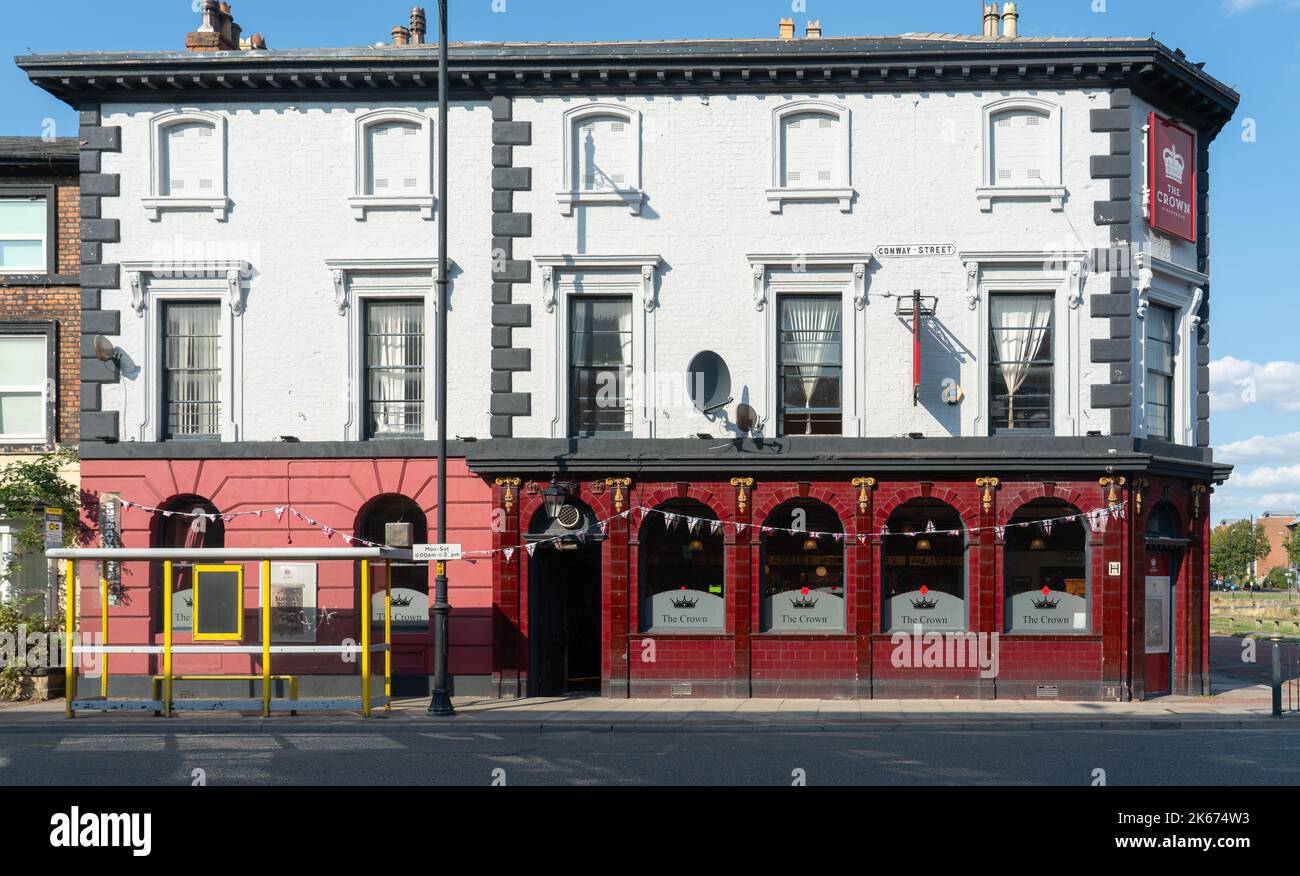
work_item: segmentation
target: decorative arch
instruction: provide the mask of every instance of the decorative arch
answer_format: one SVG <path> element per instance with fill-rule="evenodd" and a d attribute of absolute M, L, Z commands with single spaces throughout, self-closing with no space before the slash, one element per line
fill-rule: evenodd
<path fill-rule="evenodd" d="M 893 504 L 883 522 L 888 531 L 876 537 L 880 543 L 881 571 L 880 597 L 882 630 L 960 630 L 970 628 L 970 571 L 969 552 L 976 540 L 969 538 L 971 528 L 956 504 L 931 491 L 931 495 L 917 495 Z"/>
<path fill-rule="evenodd" d="M 841 633 L 847 631 L 848 605 L 848 546 L 850 541 L 844 519 L 833 505 L 810 493 L 792 497 L 766 510 L 762 517 L 755 516 L 759 530 L 758 582 L 760 602 L 760 630 L 764 632 L 808 633 Z M 781 531 L 763 532 L 769 526 L 782 530 L 796 529 L 792 532 Z"/>
<path fill-rule="evenodd" d="M 605 101 L 579 104 L 565 111 L 562 118 L 563 137 L 562 178 L 556 197 L 563 215 L 572 215 L 575 205 L 599 205 L 618 204 L 625 205 L 633 215 L 640 215 L 645 196 L 642 186 L 641 153 L 641 112 L 619 103 Z M 611 177 L 604 186 L 585 187 L 581 178 L 583 167 L 577 152 L 583 146 L 577 133 L 583 124 L 609 118 L 614 128 L 623 125 L 624 151 L 616 157 L 624 178 L 620 181 Z"/>
<path fill-rule="evenodd" d="M 1045 483 L 1026 484 L 1012 493 L 1004 486 L 1004 494 L 999 498 L 995 519 L 996 525 L 1003 526 L 1024 506 L 1037 499 L 1050 499 L 1059 500 L 1083 512 L 1102 506 L 1104 499 L 1100 489 L 1083 491 L 1066 486 L 1056 485 L 1050 489 Z"/>
<path fill-rule="evenodd" d="M 954 508 L 962 523 L 964 531 L 968 532 L 980 526 L 980 512 L 977 498 L 967 497 L 951 489 L 933 486 L 927 490 L 916 484 L 882 484 L 877 490 L 874 514 L 871 527 L 872 533 L 878 533 L 889 518 L 899 507 L 914 499 L 929 498 L 936 499 Z M 892 488 L 892 492 L 885 492 Z"/>
<path fill-rule="evenodd" d="M 1006 633 L 1019 635 L 1086 634 L 1090 632 L 1093 601 L 1092 552 L 1093 532 L 1085 515 L 1071 522 L 1053 519 L 1083 513 L 1081 508 L 1057 496 L 1041 496 L 1022 503 L 1008 519 L 1008 523 L 1030 523 L 1048 520 L 1052 523 L 1006 528 L 1002 546 L 1002 593 Z"/>
<path fill-rule="evenodd" d="M 348 199 L 356 221 L 364 221 L 369 209 L 413 209 L 419 211 L 424 220 L 434 219 L 435 198 L 432 192 L 433 121 L 426 115 L 408 110 L 384 109 L 363 114 L 357 117 L 355 124 L 355 158 L 356 166 L 354 195 Z M 383 193 L 372 189 L 369 183 L 373 159 L 373 135 L 377 130 L 390 126 L 416 129 L 413 137 L 414 187 L 398 187 L 396 194 L 392 189 Z"/>
<path fill-rule="evenodd" d="M 723 632 L 726 628 L 726 541 L 722 527 L 705 522 L 722 520 L 710 506 L 696 499 L 678 495 L 652 506 L 656 511 L 689 517 L 702 521 L 692 528 L 686 520 L 669 518 L 663 513 L 648 513 L 643 516 L 639 529 L 639 569 L 640 629 L 644 632 L 660 631 L 683 632 Z"/>
<path fill-rule="evenodd" d="M 225 523 L 217 506 L 206 497 L 196 493 L 176 494 L 158 505 L 160 511 L 154 515 L 150 523 L 150 545 L 158 547 L 220 548 L 225 546 Z M 192 613 L 193 563 L 176 560 L 173 564 L 172 584 L 173 594 L 173 631 L 189 633 L 192 629 Z M 155 631 L 163 630 L 165 601 L 163 589 L 164 581 L 161 563 L 149 563 L 151 615 L 156 619 Z M 201 511 L 206 517 L 191 517 L 183 516 Z"/>
<path fill-rule="evenodd" d="M 771 185 L 766 193 L 772 213 L 781 213 L 786 202 L 835 201 L 842 212 L 850 212 L 853 196 L 851 162 L 851 112 L 847 107 L 825 100 L 808 99 L 789 102 L 774 108 L 772 113 L 771 158 L 772 166 Z M 829 146 L 833 151 L 832 164 L 815 179 L 791 180 L 789 143 L 792 126 L 800 123 L 805 116 L 810 119 L 827 120 L 839 128 Z"/>
<path fill-rule="evenodd" d="M 226 221 L 229 204 L 227 193 L 227 150 L 226 119 L 224 115 L 194 109 L 166 110 L 150 118 L 150 195 L 141 200 L 150 221 L 159 221 L 164 210 L 182 210 L 192 212 L 211 212 L 218 221 Z M 200 178 L 193 190 L 173 190 L 170 174 L 170 151 L 173 145 L 168 138 L 175 130 L 187 126 L 195 126 L 196 134 L 205 129 L 209 132 L 205 137 L 209 139 L 207 159 L 211 176 Z"/>
<path fill-rule="evenodd" d="M 1059 104 L 1026 96 L 1016 96 L 995 101 L 983 106 L 981 119 L 982 177 L 977 195 L 982 211 L 992 211 L 994 200 L 1049 200 L 1054 211 L 1063 211 L 1066 190 L 1063 184 L 1062 155 L 1062 112 Z M 1038 179 L 1025 178 L 999 179 L 997 157 L 998 144 L 995 126 L 1003 119 L 1011 119 L 1016 116 L 1039 119 L 1043 138 L 1043 166 L 1035 169 L 1041 174 Z"/>
<path fill-rule="evenodd" d="M 392 614 L 392 627 L 395 634 L 410 634 L 427 635 L 429 627 L 429 589 L 430 567 L 427 563 L 393 560 L 386 567 L 391 570 Z M 412 543 L 427 542 L 429 526 L 428 515 L 415 500 L 401 493 L 378 494 L 366 502 L 357 512 L 353 531 L 357 536 L 379 544 L 385 544 L 384 526 L 388 523 L 412 523 Z M 382 626 L 384 591 L 379 585 L 383 582 L 386 566 L 384 561 L 370 561 L 372 587 L 370 615 L 372 626 Z"/>

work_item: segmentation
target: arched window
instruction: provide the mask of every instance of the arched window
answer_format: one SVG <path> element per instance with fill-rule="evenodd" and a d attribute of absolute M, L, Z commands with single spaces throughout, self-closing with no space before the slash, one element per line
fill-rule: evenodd
<path fill-rule="evenodd" d="M 564 114 L 564 149 L 562 190 L 557 193 L 557 201 L 565 215 L 570 215 L 575 204 L 624 204 L 634 214 L 639 214 L 645 196 L 641 188 L 641 125 L 639 112 L 615 103 L 591 103 L 571 108 Z"/>
<path fill-rule="evenodd" d="M 1090 579 L 1088 557 L 1088 531 L 1082 519 L 1068 520 L 1060 519 L 1079 514 L 1078 509 L 1058 500 L 1037 499 L 1020 508 L 1010 520 L 1005 530 L 1003 557 L 1006 628 L 1008 632 L 1020 634 L 1085 633 L 1089 630 Z"/>
<path fill-rule="evenodd" d="M 416 124 L 393 122 L 373 124 L 366 128 L 366 174 L 364 178 L 364 195 L 409 195 L 419 193 L 419 172 L 420 150 L 416 147 L 419 128 Z"/>
<path fill-rule="evenodd" d="M 427 632 L 429 613 L 429 564 L 395 560 L 391 562 L 392 628 L 396 633 Z M 385 528 L 388 523 L 412 523 L 412 543 L 425 543 L 428 531 L 426 515 L 414 501 L 402 495 L 390 494 L 375 499 L 363 512 L 359 529 L 360 537 L 378 544 L 387 544 Z M 371 625 L 382 627 L 384 620 L 384 585 L 385 561 L 371 561 Z"/>
<path fill-rule="evenodd" d="M 720 631 L 725 628 L 724 539 L 716 514 L 707 506 L 695 500 L 677 499 L 658 506 L 655 513 L 646 515 L 640 530 L 641 592 L 640 626 L 643 631 Z"/>
<path fill-rule="evenodd" d="M 936 499 L 912 499 L 894 510 L 887 522 L 887 533 L 882 536 L 882 626 L 888 630 L 911 630 L 917 627 L 927 630 L 961 630 L 967 627 L 966 595 L 967 582 L 965 530 L 959 514 L 950 506 Z"/>
<path fill-rule="evenodd" d="M 196 111 L 167 111 L 151 118 L 151 176 L 149 196 L 142 200 L 150 220 L 159 222 L 162 210 L 210 211 L 222 222 L 227 216 L 225 118 L 218 114 Z"/>
<path fill-rule="evenodd" d="M 164 130 L 163 166 L 160 178 L 161 188 L 160 195 L 182 197 L 193 194 L 197 196 L 209 196 L 214 189 L 217 172 L 217 148 L 213 140 L 215 125 L 198 121 L 168 125 Z"/>
<path fill-rule="evenodd" d="M 355 220 L 364 221 L 369 210 L 382 209 L 389 210 L 418 209 L 423 219 L 433 219 L 435 200 L 432 194 L 431 152 L 432 122 L 427 116 L 408 111 L 384 110 L 361 115 L 356 121 L 356 194 L 349 199 Z"/>
<path fill-rule="evenodd" d="M 1049 200 L 1053 210 L 1064 210 L 1065 189 L 1062 184 L 1061 111 L 1059 105 L 1031 98 L 1009 98 L 984 106 L 982 139 L 984 149 L 982 183 L 977 193 L 983 211 L 992 211 L 994 200 Z"/>
<path fill-rule="evenodd" d="M 167 502 L 158 516 L 157 546 L 167 548 L 224 548 L 224 523 L 217 508 L 207 499 L 197 496 L 186 496 Z M 172 627 L 174 632 L 191 632 L 193 623 L 193 562 L 175 561 L 173 567 Z M 155 587 L 155 615 L 159 620 L 159 629 L 162 629 L 164 601 L 162 585 L 163 575 L 160 563 L 154 572 L 159 586 Z"/>
<path fill-rule="evenodd" d="M 773 111 L 773 166 L 772 183 L 767 195 L 772 213 L 780 213 L 786 201 L 836 201 L 843 212 L 850 211 L 852 195 L 849 157 L 850 131 L 850 110 L 827 101 L 805 100 L 782 105 Z"/>
<path fill-rule="evenodd" d="M 796 499 L 784 503 L 772 511 L 763 525 L 774 529 L 761 534 L 762 601 L 761 631 L 810 632 L 842 632 L 845 628 L 845 561 L 844 528 L 836 512 L 824 503 L 808 499 Z"/>
<path fill-rule="evenodd" d="M 1145 536 L 1147 540 L 1179 539 L 1177 519 L 1172 511 L 1167 505 L 1162 503 L 1153 507 L 1148 516 Z"/>

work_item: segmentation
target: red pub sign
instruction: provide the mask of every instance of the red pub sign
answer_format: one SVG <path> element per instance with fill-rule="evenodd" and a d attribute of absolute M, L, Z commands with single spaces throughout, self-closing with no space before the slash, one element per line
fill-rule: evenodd
<path fill-rule="evenodd" d="M 1195 242 L 1196 236 L 1196 134 L 1153 112 L 1150 116 L 1148 165 L 1149 173 L 1149 223 L 1152 228 Z"/>

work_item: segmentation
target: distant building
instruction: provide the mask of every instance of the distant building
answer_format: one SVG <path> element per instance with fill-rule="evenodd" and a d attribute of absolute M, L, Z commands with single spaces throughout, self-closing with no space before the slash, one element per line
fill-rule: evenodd
<path fill-rule="evenodd" d="M 1262 581 L 1273 568 L 1291 569 L 1291 563 L 1284 545 L 1293 528 L 1300 519 L 1296 513 L 1286 513 L 1266 512 L 1256 520 L 1264 528 L 1270 547 L 1269 554 L 1258 563 L 1257 572 L 1257 580 Z"/>

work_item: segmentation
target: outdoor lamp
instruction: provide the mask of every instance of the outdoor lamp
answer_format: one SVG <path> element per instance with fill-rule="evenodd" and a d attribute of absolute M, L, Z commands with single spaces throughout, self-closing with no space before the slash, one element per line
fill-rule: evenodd
<path fill-rule="evenodd" d="M 568 489 L 552 481 L 550 485 L 542 491 L 542 495 L 545 509 L 549 518 L 554 520 L 565 503 L 568 497 Z"/>

